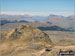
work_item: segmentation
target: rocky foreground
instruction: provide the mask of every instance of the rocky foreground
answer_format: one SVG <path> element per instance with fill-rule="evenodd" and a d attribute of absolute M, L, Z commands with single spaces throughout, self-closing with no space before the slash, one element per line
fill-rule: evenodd
<path fill-rule="evenodd" d="M 75 46 L 55 46 L 53 42 L 51 40 L 47 34 L 33 26 L 27 25 L 28 24 L 24 24 L 16 28 L 9 31 L 10 32 L 5 32 L 1 31 L 0 34 L 1 38 L 0 36 L 0 56 L 53 56 L 51 55 L 57 56 L 57 54 L 60 49 L 65 50 L 69 50 L 70 49 L 75 50 Z M 49 50 L 51 51 L 46 51 L 47 48 L 51 49 Z"/>
<path fill-rule="evenodd" d="M 2 56 L 6 56 L 7 55 L 8 56 L 17 55 L 17 56 L 22 54 L 23 56 L 23 54 L 26 55 L 26 54 L 29 55 L 33 53 L 37 52 L 43 49 L 52 47 L 53 44 L 51 40 L 48 35 L 35 27 L 25 24 L 26 25 L 22 25 L 15 29 L 10 30 L 12 31 L 6 32 L 1 32 L 0 42 L 1 40 L 0 44 L 0 48 L 1 54 Z"/>

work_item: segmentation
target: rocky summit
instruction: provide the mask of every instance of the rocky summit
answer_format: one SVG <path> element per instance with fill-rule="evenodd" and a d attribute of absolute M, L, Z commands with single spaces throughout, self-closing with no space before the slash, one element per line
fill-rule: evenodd
<path fill-rule="evenodd" d="M 14 29 L 13 29 L 8 32 L 1 32 L 0 35 L 1 35 L 0 40 L 0 48 L 1 50 L 0 51 L 2 56 L 7 56 L 5 55 L 10 56 L 16 56 L 17 54 L 17 56 L 21 55 L 25 55 L 23 56 L 28 55 L 33 55 L 33 53 L 35 53 L 43 49 L 52 47 L 53 44 L 51 40 L 47 34 L 37 28 L 33 26 L 31 26 L 27 24 L 24 24 L 20 26 Z"/>

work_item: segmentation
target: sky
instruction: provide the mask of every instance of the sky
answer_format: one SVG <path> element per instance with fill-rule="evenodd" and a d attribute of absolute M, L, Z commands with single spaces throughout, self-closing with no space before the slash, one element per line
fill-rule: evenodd
<path fill-rule="evenodd" d="M 1 0 L 1 13 L 4 14 L 13 14 L 11 15 L 15 14 L 20 15 L 18 14 L 24 15 L 22 14 L 36 15 L 43 16 L 47 16 L 51 14 L 60 15 L 67 16 L 74 15 L 74 0 Z"/>

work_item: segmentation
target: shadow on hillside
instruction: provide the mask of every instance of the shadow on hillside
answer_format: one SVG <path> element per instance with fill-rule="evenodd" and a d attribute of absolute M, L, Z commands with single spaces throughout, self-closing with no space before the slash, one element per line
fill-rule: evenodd
<path fill-rule="evenodd" d="M 41 30 L 44 31 L 64 31 L 75 32 L 73 30 L 65 29 L 58 26 L 57 26 L 45 27 L 39 26 L 41 27 L 37 27 Z"/>

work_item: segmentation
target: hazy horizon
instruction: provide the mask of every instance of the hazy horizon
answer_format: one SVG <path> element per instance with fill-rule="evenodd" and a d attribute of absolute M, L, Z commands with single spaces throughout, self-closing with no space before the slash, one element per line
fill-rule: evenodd
<path fill-rule="evenodd" d="M 51 14 L 58 15 L 67 16 L 74 15 L 74 0 L 46 0 L 48 1 L 44 0 L 45 1 L 41 0 L 35 0 L 37 1 L 33 0 L 2 0 L 1 3 L 1 14 L 7 14 L 18 15 L 22 15 L 27 14 L 33 16 L 37 15 L 38 16 L 47 16 Z"/>

